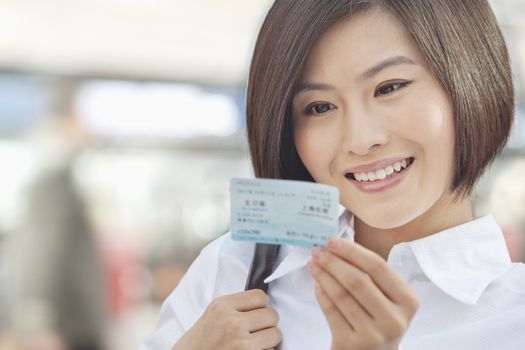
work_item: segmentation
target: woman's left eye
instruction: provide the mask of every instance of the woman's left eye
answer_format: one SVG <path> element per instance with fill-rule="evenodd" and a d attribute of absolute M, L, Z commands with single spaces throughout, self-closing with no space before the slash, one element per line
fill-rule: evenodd
<path fill-rule="evenodd" d="M 377 88 L 376 89 L 374 93 L 374 97 L 385 96 L 392 94 L 395 91 L 408 85 L 411 82 L 405 81 L 400 81 L 396 82 L 392 82 L 388 83 L 382 85 Z"/>

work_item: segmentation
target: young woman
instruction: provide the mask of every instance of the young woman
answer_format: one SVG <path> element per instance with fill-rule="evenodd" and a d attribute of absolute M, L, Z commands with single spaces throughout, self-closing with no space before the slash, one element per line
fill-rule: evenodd
<path fill-rule="evenodd" d="M 253 255 L 253 244 L 232 241 L 228 233 L 206 247 L 163 306 L 157 329 L 143 344 L 142 349 L 391 349 L 525 349 L 525 266 L 510 261 L 502 233 L 491 215 L 474 218 L 469 197 L 477 180 L 505 144 L 512 123 L 514 94 L 506 47 L 492 12 L 486 0 L 276 0 L 260 31 L 253 58 L 248 89 L 248 135 L 256 177 L 312 181 L 337 186 L 341 195 L 340 235 L 330 240 L 327 248 L 310 250 L 282 245 L 274 272 L 266 280 L 270 285 L 268 296 L 259 290 L 242 292 Z"/>

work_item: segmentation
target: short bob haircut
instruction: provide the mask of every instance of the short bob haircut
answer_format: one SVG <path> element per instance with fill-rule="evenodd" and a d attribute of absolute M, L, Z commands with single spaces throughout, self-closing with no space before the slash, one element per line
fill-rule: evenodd
<path fill-rule="evenodd" d="M 291 110 L 294 86 L 301 75 L 303 67 L 310 49 L 316 40 L 328 27 L 341 20 L 362 12 L 377 8 L 388 11 L 401 21 L 415 42 L 432 73 L 441 84 L 451 100 L 454 114 L 455 135 L 453 176 L 450 188 L 456 199 L 470 196 L 477 180 L 506 144 L 512 124 L 514 109 L 514 92 L 507 48 L 493 12 L 486 0 L 276 0 L 264 21 L 257 40 L 250 69 L 247 97 L 247 117 L 248 139 L 255 176 L 259 178 L 271 178 L 310 181 L 314 181 L 297 154 L 293 137 L 293 121 Z"/>

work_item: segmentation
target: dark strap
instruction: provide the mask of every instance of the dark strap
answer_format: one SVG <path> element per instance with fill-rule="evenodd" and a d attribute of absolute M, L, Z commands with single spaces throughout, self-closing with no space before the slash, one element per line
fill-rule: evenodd
<path fill-rule="evenodd" d="M 245 290 L 256 289 L 262 289 L 266 294 L 268 290 L 268 284 L 264 283 L 264 279 L 268 277 L 273 271 L 275 262 L 279 251 L 280 245 L 266 244 L 257 243 L 255 246 L 253 258 L 246 284 Z"/>

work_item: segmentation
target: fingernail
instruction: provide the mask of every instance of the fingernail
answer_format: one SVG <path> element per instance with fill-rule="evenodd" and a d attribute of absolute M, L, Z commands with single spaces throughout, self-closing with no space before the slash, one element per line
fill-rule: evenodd
<path fill-rule="evenodd" d="M 342 242 L 342 240 L 338 237 L 332 237 L 328 242 L 328 246 L 333 249 L 337 249 L 341 246 Z"/>
<path fill-rule="evenodd" d="M 324 249 L 320 247 L 314 247 L 312 250 L 312 255 L 317 258 L 318 258 L 324 253 Z"/>
<path fill-rule="evenodd" d="M 314 273 L 318 271 L 319 269 L 319 268 L 315 262 L 312 258 L 310 258 L 308 259 L 308 263 L 307 265 L 310 272 Z"/>

